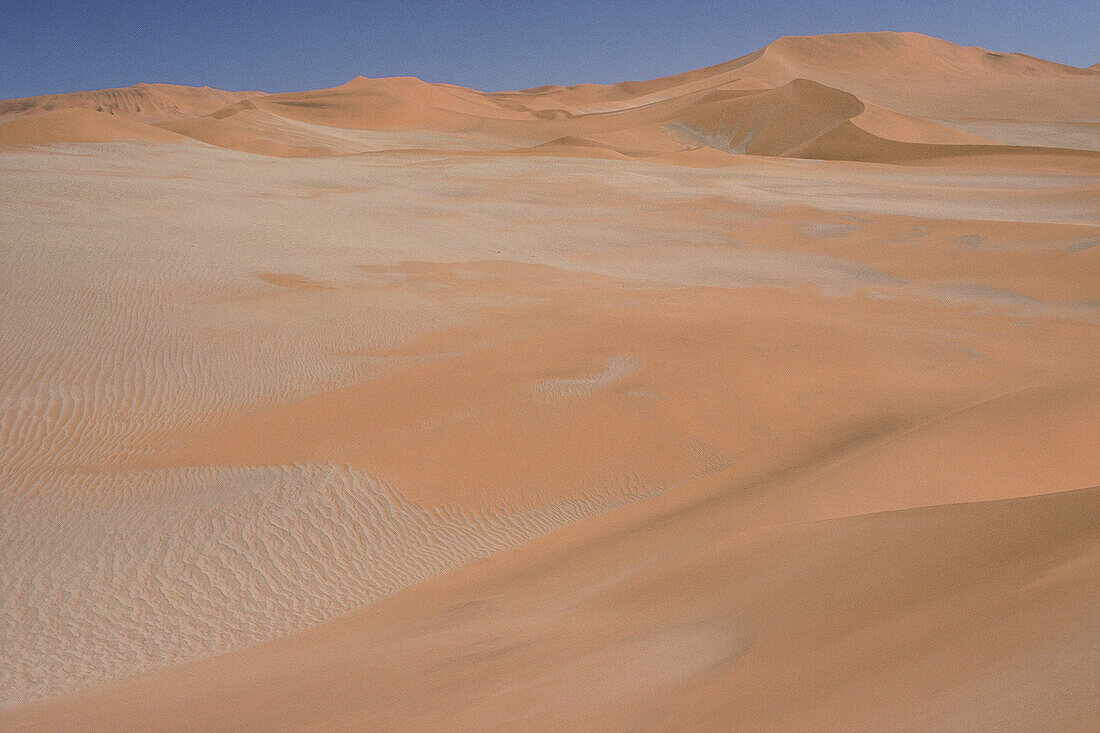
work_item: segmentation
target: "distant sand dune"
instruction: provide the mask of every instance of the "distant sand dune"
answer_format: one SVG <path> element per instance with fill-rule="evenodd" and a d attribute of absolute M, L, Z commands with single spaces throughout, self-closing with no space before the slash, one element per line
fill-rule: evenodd
<path fill-rule="evenodd" d="M 710 146 L 734 153 L 782 156 L 805 141 L 813 139 L 864 111 L 864 105 L 854 96 L 799 78 L 777 89 L 750 93 L 714 91 L 679 113 L 673 129 Z"/>
<path fill-rule="evenodd" d="M 13 100 L 0 101 L 0 120 L 10 117 L 71 109 L 84 109 L 151 123 L 206 114 L 243 99 L 260 96 L 261 92 L 229 92 L 208 87 L 191 87 L 167 84 L 139 84 L 125 88 L 38 96 Z"/>
<path fill-rule="evenodd" d="M 181 136 L 154 126 L 126 118 L 79 108 L 71 108 L 15 118 L 9 121 L 0 120 L 0 145 L 38 145 L 62 142 L 109 142 L 123 140 L 133 140 L 168 143 L 186 141 Z"/>
<path fill-rule="evenodd" d="M 395 149 L 507 151 L 513 154 L 635 159 L 650 158 L 689 165 L 731 165 L 729 158 L 696 152 L 701 145 L 726 154 L 803 157 L 908 164 L 941 157 L 999 157 L 1006 166 L 1035 165 L 1034 151 L 1005 154 L 1002 146 L 1100 151 L 1100 132 L 1093 113 L 1100 102 L 1100 78 L 1094 73 L 1017 54 L 992 53 L 910 33 L 871 33 L 781 39 L 750 55 L 715 66 L 655 80 L 489 93 L 411 78 L 355 79 L 331 89 L 266 95 L 167 85 L 152 85 L 0 102 L 0 117 L 28 118 L 53 110 L 80 109 L 149 122 L 216 146 L 276 157 L 317 157 Z M 108 138 L 89 117 L 30 136 L 9 128 L 0 145 L 154 138 L 136 128 L 118 128 Z M 385 141 L 354 133 L 388 133 Z"/>

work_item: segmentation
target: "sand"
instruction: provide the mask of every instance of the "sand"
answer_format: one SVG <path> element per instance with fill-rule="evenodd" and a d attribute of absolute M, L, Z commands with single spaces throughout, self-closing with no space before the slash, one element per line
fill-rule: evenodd
<path fill-rule="evenodd" d="M 369 79 L 361 76 L 329 89 L 292 93 L 266 94 L 157 84 L 0 102 L 0 145 L 121 139 L 151 140 L 150 131 L 132 126 L 90 136 L 75 125 L 48 125 L 31 138 L 15 123 L 49 112 L 84 110 L 161 127 L 215 146 L 272 156 L 316 157 L 400 149 L 533 152 L 574 157 L 661 159 L 690 164 L 699 149 L 708 150 L 707 165 L 736 165 L 725 153 L 829 159 L 901 164 L 957 156 L 1006 155 L 1069 158 L 1089 167 L 1100 165 L 1100 130 L 1094 112 L 1100 104 L 1100 74 L 1016 54 L 1000 54 L 910 33 L 872 33 L 780 39 L 753 54 L 713 67 L 655 80 L 490 93 L 412 78 Z"/>
<path fill-rule="evenodd" d="M 169 84 L 149 84 L 143 83 L 130 87 L 95 91 L 45 95 L 19 99 L 0 101 L 0 120 L 56 111 L 83 109 L 150 123 L 189 118 L 214 113 L 230 104 L 247 99 L 262 96 L 263 92 L 231 92 L 205 87 L 192 87 Z"/>
<path fill-rule="evenodd" d="M 1100 314 L 1100 161 L 1093 131 L 1100 73 L 900 33 L 783 39 L 729 64 L 652 81 L 488 93 L 412 79 L 361 79 L 318 92 L 262 95 L 160 85 L 0 103 L 0 318 L 0 729 L 730 730 L 1087 730 L 1100 713 Z M 900 84 L 918 66 L 928 83 Z"/>

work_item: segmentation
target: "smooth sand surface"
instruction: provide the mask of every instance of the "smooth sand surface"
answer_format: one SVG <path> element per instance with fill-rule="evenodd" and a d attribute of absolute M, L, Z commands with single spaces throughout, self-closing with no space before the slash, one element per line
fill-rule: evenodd
<path fill-rule="evenodd" d="M 1100 74 L 902 33 L 783 39 L 728 64 L 652 81 L 488 93 L 412 79 L 362 79 L 316 92 L 264 95 L 162 85 L 0 103 L 0 729 L 10 730 L 1089 730 L 1100 713 L 1100 152 L 1091 149 Z"/>

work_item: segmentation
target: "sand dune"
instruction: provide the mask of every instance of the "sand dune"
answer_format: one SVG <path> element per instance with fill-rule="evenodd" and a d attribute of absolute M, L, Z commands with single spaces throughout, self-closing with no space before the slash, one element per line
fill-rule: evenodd
<path fill-rule="evenodd" d="M 5 721 L 14 730 L 48 729 L 52 725 L 104 728 L 122 721 L 142 729 L 387 728 L 449 730 L 474 728 L 619 730 L 632 727 L 674 730 L 738 726 L 789 729 L 934 727 L 1087 730 L 1096 715 L 1095 583 L 1100 580 L 1095 532 L 1100 496 L 1095 489 L 1012 501 L 944 506 L 839 519 L 796 527 L 764 527 L 738 536 L 722 525 L 737 516 L 724 501 L 701 501 L 629 517 L 613 516 L 411 590 L 337 622 L 267 645 L 17 712 Z M 546 578 L 545 562 L 557 565 L 552 582 Z"/>
<path fill-rule="evenodd" d="M 758 58 L 730 62 L 738 74 L 749 75 L 775 85 L 799 76 L 849 92 L 863 100 L 910 116 L 940 118 L 980 118 L 1067 121 L 1088 121 L 1100 95 L 1094 76 L 1081 70 L 1019 54 L 1007 54 L 966 47 L 914 33 L 871 33 L 782 38 L 766 47 Z M 1004 94 L 1005 85 L 1012 86 L 1012 95 Z"/>
<path fill-rule="evenodd" d="M 799 79 L 776 89 L 756 92 L 714 91 L 678 114 L 679 119 L 671 123 L 676 132 L 727 152 L 782 156 L 805 141 L 813 139 L 834 128 L 842 122 L 862 113 L 865 107 L 853 96 L 803 79 Z"/>
<path fill-rule="evenodd" d="M 291 119 L 342 128 L 395 130 L 418 129 L 458 132 L 476 125 L 481 107 L 468 105 L 461 98 L 440 91 L 433 86 L 414 78 L 372 79 L 358 77 L 343 85 L 330 89 L 304 93 L 271 95 L 260 102 L 263 107 Z"/>
<path fill-rule="evenodd" d="M 131 87 L 39 96 L 12 100 L 0 101 L 0 119 L 70 109 L 84 109 L 151 123 L 192 117 L 212 112 L 242 99 L 262 96 L 261 92 L 231 92 L 205 87 L 194 87 L 166 84 L 139 84 Z"/>
<path fill-rule="evenodd" d="M 215 146 L 257 154 L 281 157 L 321 157 L 334 154 L 331 149 L 313 144 L 295 145 L 275 139 L 281 135 L 264 134 L 261 120 L 254 119 L 261 115 L 251 112 L 256 108 L 248 101 L 241 104 L 250 106 L 243 108 L 235 104 L 224 112 L 191 119 L 162 123 L 159 127 Z"/>
<path fill-rule="evenodd" d="M 107 142 L 123 140 L 135 140 L 166 143 L 186 141 L 182 137 L 170 131 L 134 120 L 79 108 L 72 108 L 47 112 L 0 122 L 0 145 L 38 145 L 62 142 Z"/>
<path fill-rule="evenodd" d="M 882 138 L 899 142 L 934 144 L 989 145 L 992 141 L 963 131 L 919 119 L 898 114 L 887 109 L 866 103 L 862 112 L 851 118 L 852 123 L 864 131 Z"/>
<path fill-rule="evenodd" d="M 30 118 L 47 110 L 84 109 L 151 122 L 215 146 L 277 157 L 328 156 L 392 150 L 509 151 L 513 154 L 615 158 L 659 158 L 670 163 L 731 165 L 724 156 L 696 152 L 701 146 L 723 153 L 909 164 L 943 156 L 997 158 L 1006 166 L 1037 165 L 1030 147 L 1100 151 L 1100 131 L 1093 114 L 1100 101 L 1100 78 L 1095 73 L 1023 56 L 962 47 L 918 34 L 875 33 L 781 39 L 750 55 L 716 66 L 654 80 L 606 85 L 585 84 L 490 93 L 411 78 L 368 79 L 360 76 L 331 89 L 266 95 L 161 84 L 0 102 L 0 115 Z M 70 126 L 34 140 L 38 143 L 100 140 L 101 136 Z M 960 146 L 955 148 L 917 148 L 913 145 Z"/>
<path fill-rule="evenodd" d="M 0 729 L 164 730 L 381 729 L 414 730 L 1090 730 L 1100 683 L 1100 450 L 1100 153 L 1091 150 L 1098 74 L 1012 54 L 998 55 L 907 33 L 784 39 L 731 63 L 656 80 L 488 93 L 414 79 L 355 79 L 333 89 L 259 96 L 156 85 L 3 103 L 0 133 Z"/>
<path fill-rule="evenodd" d="M 753 53 L 716 66 L 649 81 L 528 90 L 532 94 L 557 97 L 561 103 L 582 106 L 593 101 L 622 100 L 634 97 L 665 98 L 748 78 L 775 87 L 803 78 L 856 95 L 859 99 L 908 115 L 919 117 L 1076 120 L 1090 121 L 1100 91 L 1091 72 L 1018 54 L 1006 54 L 964 47 L 916 33 L 856 33 L 835 35 L 782 38 Z M 1004 84 L 1011 83 L 1015 94 L 1004 95 Z"/>
<path fill-rule="evenodd" d="M 1100 153 L 1093 151 L 1021 146 L 958 144 L 942 144 L 898 141 L 871 134 L 862 127 L 852 122 L 844 122 L 814 138 L 787 150 L 789 156 L 821 160 L 844 160 L 883 163 L 910 163 L 924 160 L 954 157 L 965 158 L 975 158 L 985 156 L 1056 156 L 1074 158 L 1089 166 L 1100 165 Z"/>

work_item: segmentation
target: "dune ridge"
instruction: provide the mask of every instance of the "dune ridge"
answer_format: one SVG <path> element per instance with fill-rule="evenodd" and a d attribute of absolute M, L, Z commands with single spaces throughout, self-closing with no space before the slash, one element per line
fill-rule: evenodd
<path fill-rule="evenodd" d="M 406 77 L 370 79 L 361 76 L 329 89 L 292 93 L 262 94 L 156 84 L 0 102 L 0 145 L 105 140 L 102 134 L 81 131 L 79 125 L 49 126 L 30 138 L 11 122 L 65 109 L 84 109 L 151 123 L 213 145 L 269 156 L 296 157 L 339 155 L 398 149 L 487 151 L 625 159 L 656 158 L 693 165 L 705 159 L 696 153 L 700 146 L 714 151 L 705 157 L 708 165 L 733 165 L 724 154 L 811 157 L 867 162 L 905 164 L 946 157 L 1005 156 L 1026 160 L 1037 155 L 1079 156 L 1086 164 L 1095 164 L 1100 143 L 1094 112 L 1100 101 L 1100 81 L 1094 73 L 1021 55 L 967 48 L 914 33 L 868 33 L 782 38 L 751 54 L 719 65 L 659 79 L 604 85 L 587 84 L 490 93 Z M 154 139 L 150 132 L 119 127 L 112 139 Z"/>

